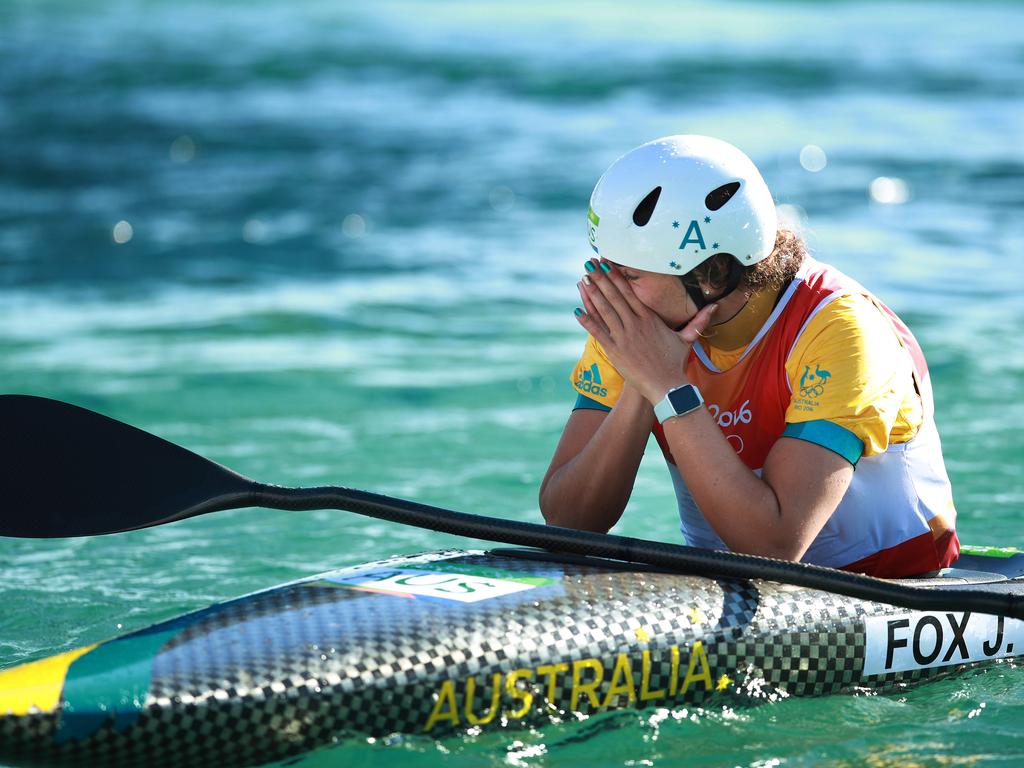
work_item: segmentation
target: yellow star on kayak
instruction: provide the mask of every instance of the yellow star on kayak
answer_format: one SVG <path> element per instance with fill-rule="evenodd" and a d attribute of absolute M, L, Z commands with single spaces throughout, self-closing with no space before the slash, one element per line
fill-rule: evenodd
<path fill-rule="evenodd" d="M 698 607 L 692 606 L 688 614 L 690 619 L 691 623 L 696 624 L 702 623 L 705 621 L 705 617 Z"/>
<path fill-rule="evenodd" d="M 734 681 L 726 675 L 723 674 L 717 681 L 716 690 L 719 691 L 723 691 L 727 689 Z"/>
<path fill-rule="evenodd" d="M 650 640 L 650 635 L 643 626 L 637 627 L 634 631 L 637 640 L 642 643 L 648 643 Z"/>

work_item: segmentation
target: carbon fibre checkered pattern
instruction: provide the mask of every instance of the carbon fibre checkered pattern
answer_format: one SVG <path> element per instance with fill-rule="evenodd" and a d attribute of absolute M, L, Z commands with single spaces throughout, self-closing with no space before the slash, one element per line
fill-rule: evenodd
<path fill-rule="evenodd" d="M 485 726 L 522 725 L 594 711 L 591 697 L 574 690 L 573 661 L 597 658 L 605 671 L 598 706 L 680 706 L 720 700 L 734 706 L 787 696 L 819 695 L 862 688 L 887 689 L 950 673 L 958 668 L 933 669 L 861 679 L 865 645 L 863 617 L 895 611 L 890 607 L 772 583 L 720 581 L 688 576 L 452 552 L 385 561 L 389 566 L 445 560 L 450 565 L 482 566 L 555 579 L 554 583 L 475 603 L 422 599 L 354 590 L 320 577 L 256 594 L 176 621 L 183 627 L 154 657 L 149 692 L 140 715 L 125 729 L 111 719 L 85 739 L 55 743 L 59 715 L 0 716 L 0 763 L 98 766 L 215 766 L 256 765 L 297 754 L 351 735 L 423 733 L 430 716 L 440 711 L 439 688 L 450 679 L 458 715 L 435 722 L 431 737 L 467 725 L 467 710 Z M 533 671 L 518 687 L 535 701 L 522 719 L 508 718 L 508 701 L 502 698 L 500 714 L 491 711 L 494 675 L 504 676 L 516 669 Z M 646 702 L 606 693 L 619 654 L 627 654 L 634 688 L 663 694 Z M 685 673 L 698 642 L 705 651 L 712 685 L 694 683 L 667 694 Z M 468 702 L 467 679 L 475 678 L 475 698 Z M 545 664 L 561 672 L 540 673 Z"/>

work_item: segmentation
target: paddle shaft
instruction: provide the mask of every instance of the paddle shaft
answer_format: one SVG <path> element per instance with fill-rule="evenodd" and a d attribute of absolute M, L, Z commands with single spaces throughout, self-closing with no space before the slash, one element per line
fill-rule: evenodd
<path fill-rule="evenodd" d="M 775 581 L 923 611 L 971 611 L 1024 619 L 1024 602 L 1020 595 L 944 587 L 940 589 L 908 586 L 875 578 L 817 566 L 754 556 L 708 550 L 680 545 L 469 514 L 358 490 L 337 487 L 290 488 L 255 483 L 250 505 L 293 511 L 337 508 L 374 518 L 454 535 L 540 548 L 577 555 L 588 555 L 659 567 L 704 576 Z"/>
<path fill-rule="evenodd" d="M 63 402 L 29 395 L 0 395 L 0 422 L 5 429 L 0 448 L 0 536 L 51 538 L 108 534 L 168 523 L 220 510 L 249 507 L 301 510 L 337 508 L 392 522 L 462 536 L 649 565 L 709 577 L 771 580 L 919 610 L 983 612 L 1024 619 L 1024 594 L 957 588 L 940 590 L 909 586 L 817 566 L 468 514 L 366 492 L 338 487 L 290 488 L 261 484 L 166 440 L 96 412 Z"/>

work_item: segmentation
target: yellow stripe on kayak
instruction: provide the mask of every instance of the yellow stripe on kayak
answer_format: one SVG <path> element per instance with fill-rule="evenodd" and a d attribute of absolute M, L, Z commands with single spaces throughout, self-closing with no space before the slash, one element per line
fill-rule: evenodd
<path fill-rule="evenodd" d="M 97 647 L 98 643 L 29 663 L 23 664 L 7 670 L 0 671 L 0 714 L 26 715 L 33 711 L 50 712 L 54 711 L 59 703 L 68 669 L 75 660 Z"/>

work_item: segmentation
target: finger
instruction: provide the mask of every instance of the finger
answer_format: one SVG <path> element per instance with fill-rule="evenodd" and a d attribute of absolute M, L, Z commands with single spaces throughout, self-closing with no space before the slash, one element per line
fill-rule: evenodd
<path fill-rule="evenodd" d="M 623 321 L 631 316 L 639 316 L 639 312 L 634 309 L 627 300 L 617 284 L 611 277 L 613 273 L 620 278 L 621 283 L 625 283 L 621 276 L 609 262 L 602 261 L 599 269 L 590 276 L 593 284 L 600 292 L 609 305 L 613 307 Z M 632 293 L 631 289 L 627 289 Z"/>
<path fill-rule="evenodd" d="M 582 281 L 577 285 L 585 302 L 589 302 L 588 312 L 593 312 L 599 315 L 607 328 L 610 335 L 621 334 L 624 328 L 620 312 L 606 297 L 597 285 L 592 275 L 589 286 Z M 624 311 L 629 311 L 627 307 L 623 307 Z"/>
<path fill-rule="evenodd" d="M 679 333 L 680 337 L 690 345 L 694 344 L 710 323 L 718 307 L 718 304 L 710 304 L 701 309 L 687 324 Z"/>
<path fill-rule="evenodd" d="M 574 313 L 578 322 L 602 347 L 607 349 L 611 342 L 611 338 L 604 324 L 600 322 L 592 315 L 577 307 Z"/>
<path fill-rule="evenodd" d="M 582 283 L 578 283 L 578 286 L 582 302 L 586 312 L 592 319 L 596 323 L 597 323 L 605 334 L 610 336 L 610 332 L 599 311 L 594 305 L 587 294 Z"/>
<path fill-rule="evenodd" d="M 609 281 L 616 287 L 621 295 L 627 303 L 634 314 L 641 317 L 648 309 L 636 296 L 629 282 L 620 270 L 610 263 L 604 262 L 608 267 L 609 271 L 605 273 L 603 269 L 597 270 Z"/>

